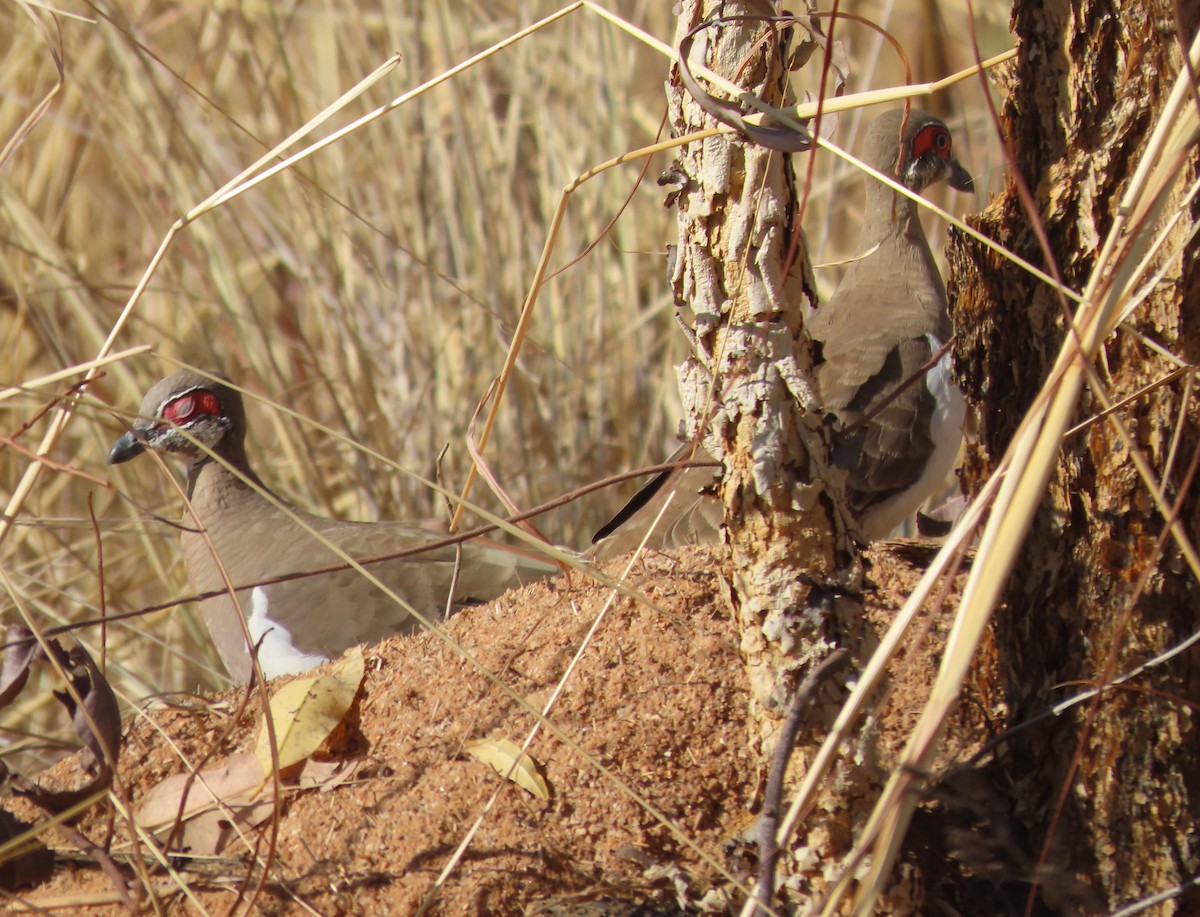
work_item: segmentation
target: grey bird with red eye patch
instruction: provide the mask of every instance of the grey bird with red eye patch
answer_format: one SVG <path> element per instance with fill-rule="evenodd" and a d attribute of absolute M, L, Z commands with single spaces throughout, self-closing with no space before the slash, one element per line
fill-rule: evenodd
<path fill-rule="evenodd" d="M 320 517 L 294 507 L 268 490 L 249 464 L 245 450 L 246 418 L 241 394 L 218 378 L 183 371 L 158 382 L 147 393 L 131 430 L 116 441 L 107 457 L 110 464 L 125 463 L 149 449 L 181 457 L 186 463 L 189 510 L 184 510 L 182 548 L 190 584 L 197 593 L 218 593 L 201 601 L 201 616 L 233 680 L 245 685 L 252 675 L 251 653 L 241 622 L 243 615 L 265 677 L 302 672 L 338 655 L 348 647 L 419 629 L 420 621 L 356 569 L 313 572 L 346 564 L 330 544 L 358 561 L 398 553 L 404 556 L 364 563 L 366 571 L 419 612 L 437 620 L 444 610 L 491 600 L 508 589 L 555 574 L 560 568 L 519 549 L 482 539 L 432 548 L 445 537 L 418 522 L 357 523 Z"/>
<path fill-rule="evenodd" d="M 945 289 L 919 219 L 918 204 L 877 180 L 867 178 L 864 218 L 856 259 L 850 264 L 833 298 L 817 312 L 808 327 L 824 361 L 816 370 L 823 407 L 834 418 L 833 461 L 847 471 L 847 496 L 850 510 L 868 541 L 883 538 L 903 522 L 943 483 L 953 468 L 961 441 L 966 405 L 954 381 L 949 353 L 929 365 L 953 334 Z M 951 136 L 943 121 L 918 110 L 892 110 L 877 116 L 868 129 L 863 159 L 916 194 L 942 180 L 958 191 L 970 193 L 975 189 L 971 176 L 953 155 Z"/>
<path fill-rule="evenodd" d="M 816 375 L 822 404 L 833 425 L 833 461 L 847 471 L 847 499 L 861 533 L 869 542 L 887 537 L 936 490 L 952 470 L 961 439 L 965 404 L 952 378 L 949 354 L 933 363 L 933 359 L 952 334 L 945 289 L 912 200 L 867 176 L 864 217 L 856 256 L 830 300 L 816 311 L 807 328 L 817 347 Z M 716 497 L 719 470 L 713 471 L 711 454 L 699 444 L 687 443 L 670 459 L 709 464 L 658 475 L 594 536 L 596 557 L 614 556 L 636 547 L 671 495 L 651 544 L 666 547 L 718 539 L 724 511 Z M 897 109 L 880 114 L 868 127 L 861 159 L 916 194 L 940 181 L 969 194 L 975 189 L 971 176 L 953 155 L 951 134 L 944 122 L 922 111 Z"/>

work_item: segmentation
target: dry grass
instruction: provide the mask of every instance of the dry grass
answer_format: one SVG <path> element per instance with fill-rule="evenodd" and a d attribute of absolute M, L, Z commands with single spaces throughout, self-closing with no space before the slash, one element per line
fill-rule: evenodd
<path fill-rule="evenodd" d="M 150 343 L 156 352 L 109 373 L 61 442 L 55 457 L 106 481 L 168 518 L 176 518 L 173 494 L 145 467 L 112 472 L 102 464 L 106 446 L 122 428 L 104 406 L 129 414 L 150 382 L 171 370 L 173 360 L 224 370 L 254 392 L 316 420 L 430 478 L 447 443 L 442 473 L 451 488 L 464 477 L 466 424 L 501 362 L 560 187 L 575 173 L 652 135 L 661 115 L 661 70 L 648 51 L 576 15 L 428 94 L 191 225 L 172 247 L 118 344 Z M 4 170 L 9 381 L 18 382 L 92 356 L 171 222 L 399 49 L 401 66 L 337 121 L 344 122 L 514 31 L 525 19 L 496 6 L 466 16 L 441 3 L 396 16 L 299 12 L 286 19 L 215 16 L 203 5 L 158 5 L 128 21 L 64 24 L 62 42 L 71 65 L 63 92 Z M 676 413 L 670 365 L 680 356 L 661 268 L 669 220 L 652 183 L 635 191 L 631 213 L 589 259 L 550 283 L 493 444 L 493 463 L 517 499 L 527 507 L 668 447 Z M 21 521 L 56 520 L 52 527 L 21 525 L 8 540 L 8 565 L 27 601 L 54 621 L 99 613 L 95 537 L 86 519 L 89 491 L 104 533 L 106 593 L 124 610 L 178 593 L 181 583 L 171 532 L 93 481 L 56 473 L 43 477 Z M 273 485 L 314 511 L 364 519 L 443 515 L 441 499 L 407 477 L 376 466 L 305 424 L 255 404 L 251 450 Z M 169 612 L 110 637 L 110 664 L 126 664 L 145 681 L 135 692 L 196 684 L 196 633 L 189 640 L 180 615 Z M 10 131 L 56 75 L 30 20 L 14 16 L 4 84 L 12 88 L 2 119 Z M 634 189 L 635 170 L 627 169 L 582 190 L 560 241 L 561 257 L 585 248 Z M 548 535 L 567 544 L 581 544 L 603 508 L 580 506 L 545 522 Z M 5 402 L 13 431 L 58 388 Z M 26 463 L 11 462 L 2 471 L 10 493 Z M 147 630 L 176 650 L 145 646 Z M 645 422 L 623 425 L 632 404 Z"/>
<path fill-rule="evenodd" d="M 389 114 L 190 225 L 169 250 L 116 346 L 150 345 L 155 352 L 115 365 L 88 393 L 39 480 L 2 547 L 13 596 L 45 627 L 161 603 L 185 591 L 173 530 L 147 513 L 177 518 L 176 497 L 146 462 L 109 470 L 103 458 L 148 385 L 180 363 L 225 371 L 265 402 L 252 404 L 251 456 L 272 486 L 312 511 L 359 519 L 444 516 L 444 498 L 315 428 L 319 423 L 427 478 L 439 472 L 449 489 L 460 487 L 469 461 L 463 439 L 476 405 L 499 369 L 562 186 L 590 166 L 653 141 L 663 113 L 664 59 L 586 12 L 578 12 Z M 65 79 L 48 108 L 0 168 L 0 299 L 5 383 L 19 385 L 94 356 L 171 223 L 399 50 L 397 69 L 333 119 L 343 125 L 556 8 L 556 3 L 459 5 L 440 0 L 383 11 L 354 6 L 228 9 L 187 2 L 108 6 L 110 18 L 81 21 L 8 6 L 0 10 L 0 143 L 10 142 L 58 81 L 54 52 L 64 60 Z M 664 273 L 673 222 L 653 181 L 670 163 L 661 155 L 638 185 L 638 163 L 605 174 L 576 192 L 557 244 L 556 268 L 583 250 L 626 208 L 595 252 L 548 283 L 489 450 L 493 466 L 517 502 L 527 508 L 617 471 L 659 460 L 672 449 L 679 410 L 673 368 L 683 355 Z M 169 609 L 108 628 L 105 651 L 110 675 L 124 699 L 221 683 L 220 665 L 191 616 Z M 831 156 L 819 159 L 806 222 L 815 262 L 851 255 L 857 231 L 858 177 Z M 933 2 L 911 1 L 895 5 L 850 4 L 894 31 L 909 53 L 917 79 L 934 78 L 972 63 L 966 42 L 949 40 L 965 13 L 946 9 L 947 29 L 915 29 Z M 956 126 L 960 155 L 984 189 L 998 185 L 1000 157 L 990 137 L 977 81 L 930 105 Z M 855 89 L 898 84 L 903 70 L 870 33 L 846 27 Z M 556 541 L 579 548 L 621 496 L 603 493 L 559 511 L 539 524 Z M 40 412 L 64 382 L 1 401 L 6 433 L 31 449 L 42 436 Z M 674 29 L 668 4 L 623 2 L 614 10 L 668 42 Z M 985 55 L 1005 48 L 1006 8 L 995 2 L 979 13 Z M 16 712 L 37 745 L 49 731 L 48 693 Z M 9 445 L 0 490 L 11 494 L 31 461 Z M 854 150 L 862 118 L 845 115 L 836 140 Z M 100 658 L 100 631 L 91 627 L 78 636 Z M 833 268 L 818 275 L 825 293 L 837 284 Z M 478 487 L 472 496 L 491 509 L 497 505 Z M 271 410 L 272 401 L 315 423 Z"/>
<path fill-rule="evenodd" d="M 174 540 L 144 509 L 176 517 L 173 494 L 144 465 L 111 471 L 102 464 L 106 449 L 150 382 L 182 363 L 223 369 L 246 387 L 430 478 L 447 443 L 441 474 L 451 488 L 461 483 L 468 460 L 463 443 L 471 413 L 500 365 L 562 185 L 590 165 L 651 141 L 662 117 L 664 60 L 584 11 L 523 41 L 198 220 L 175 241 L 117 344 L 150 344 L 156 353 L 116 366 L 95 386 L 54 454 L 77 472 L 45 473 L 6 544 L 5 563 L 24 601 L 49 623 L 96 616 L 105 598 L 121 611 L 165 600 L 183 585 Z M 1 171 L 6 380 L 17 384 L 94 355 L 171 222 L 398 51 L 403 57 L 394 72 L 334 119 L 340 125 L 533 21 L 504 3 L 463 11 L 442 2 L 391 14 L 356 10 L 218 15 L 202 4 L 153 4 L 89 23 L 65 19 L 47 43 L 30 18 L 9 7 L 0 130 L 7 138 L 56 82 L 51 46 L 67 61 L 63 89 Z M 614 228 L 593 253 L 547 285 L 491 448 L 493 464 L 519 503 L 528 507 L 613 472 L 659 459 L 671 448 L 678 411 L 672 368 L 683 353 L 664 279 L 664 255 L 672 225 L 653 180 L 669 163 L 661 156 L 638 186 L 637 164 L 605 174 L 576 192 L 557 245 L 556 266 L 583 250 L 632 197 Z M 251 450 L 273 485 L 306 507 L 351 519 L 441 516 L 443 499 L 409 477 L 378 466 L 306 423 L 254 404 Z M 108 660 L 134 695 L 213 682 L 212 656 L 188 617 L 169 611 L 109 631 Z M 857 179 L 829 156 L 820 165 L 811 200 L 810 238 L 817 261 L 845 256 L 856 234 Z M 578 547 L 619 496 L 601 495 L 564 509 L 542 523 L 550 538 Z M 863 85 L 896 78 L 895 57 L 876 54 L 874 37 L 862 31 L 845 34 Z M 669 41 L 673 22 L 660 4 L 617 4 L 617 11 Z M 62 384 L 2 402 L 16 432 Z M 980 143 L 965 138 L 963 157 L 985 176 L 991 172 Z M 90 497 L 104 540 L 104 597 L 98 576 L 97 536 L 87 517 Z M 901 31 L 914 63 L 945 55 Z M 25 459 L 0 467 L 9 493 L 25 469 Z M 849 116 L 838 139 L 853 148 L 859 118 Z M 978 112 L 969 84 L 953 107 Z M 20 442 L 36 443 L 37 425 Z"/>

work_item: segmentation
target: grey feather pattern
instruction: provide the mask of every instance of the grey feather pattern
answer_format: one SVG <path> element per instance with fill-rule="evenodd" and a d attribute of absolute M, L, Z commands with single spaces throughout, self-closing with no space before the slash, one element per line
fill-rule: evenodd
<path fill-rule="evenodd" d="M 858 250 L 864 254 L 850 265 L 834 296 L 817 311 L 807 326 L 824 359 L 815 372 L 824 410 L 834 419 L 834 462 L 847 470 L 850 508 L 868 540 L 884 537 L 929 494 L 918 492 L 938 476 L 930 460 L 944 461 L 948 448 L 930 435 L 940 409 L 949 417 L 944 424 L 954 427 L 959 407 L 940 407 L 925 380 L 918 379 L 897 395 L 897 389 L 914 376 L 951 334 L 945 289 L 918 217 L 916 204 L 871 177 L 866 178 L 866 209 Z M 668 547 L 682 534 L 692 541 L 717 540 L 723 517 L 711 469 L 692 469 L 658 477 L 597 534 L 596 555 L 604 557 L 634 548 L 653 522 L 667 492 L 677 494 L 652 543 Z M 939 180 L 965 192 L 974 188 L 969 173 L 950 155 L 949 136 L 944 124 L 932 116 L 912 109 L 906 123 L 901 109 L 878 115 L 868 130 L 862 159 L 881 173 L 896 175 L 901 183 L 918 193 Z M 945 142 L 945 146 L 912 157 L 919 134 Z M 696 459 L 712 460 L 706 451 Z"/>
<path fill-rule="evenodd" d="M 332 658 L 351 646 L 419 629 L 420 621 L 357 570 L 349 568 L 272 583 L 268 580 L 344 565 L 346 560 L 324 543 L 322 538 L 357 560 L 411 551 L 440 542 L 444 537 L 417 523 L 394 522 L 362 523 L 334 520 L 294 509 L 266 490 L 245 457 L 245 417 L 240 395 L 218 381 L 191 373 L 179 373 L 157 384 L 147 395 L 133 434 L 147 446 L 179 454 L 189 461 L 189 494 L 195 518 L 185 513 L 182 549 L 191 586 L 199 593 L 225 592 L 202 601 L 201 612 L 216 647 L 235 682 L 247 683 L 252 670 L 250 651 L 235 602 L 228 593 L 231 583 L 247 620 L 257 611 L 270 617 L 258 626 L 264 647 L 284 645 L 298 657 Z M 445 610 L 492 599 L 510 588 L 557 573 L 558 567 L 499 544 L 472 539 L 458 549 L 452 545 L 367 564 L 367 569 L 399 597 L 430 619 L 439 620 Z M 218 458 L 210 457 L 155 415 L 190 390 L 215 394 L 220 404 L 222 425 L 197 417 L 192 428 L 213 439 L 206 444 Z M 266 648 L 259 660 L 270 678 L 270 664 L 284 666 L 274 671 L 296 671 L 301 663 L 266 660 Z M 109 461 L 124 461 L 136 455 L 119 441 Z"/>

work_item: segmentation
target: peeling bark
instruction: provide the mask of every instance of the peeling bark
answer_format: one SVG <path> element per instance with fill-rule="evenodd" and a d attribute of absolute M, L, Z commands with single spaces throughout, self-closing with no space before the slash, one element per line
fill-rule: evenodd
<path fill-rule="evenodd" d="M 826 654 L 845 600 L 838 597 L 859 587 L 861 573 L 845 536 L 823 464 L 826 450 L 813 380 L 810 344 L 802 323 L 804 305 L 815 305 L 815 287 L 802 238 L 794 268 L 785 277 L 781 265 L 793 241 L 797 204 L 789 159 L 726 135 L 685 145 L 675 166 L 685 180 L 678 197 L 678 249 L 671 276 L 677 306 L 693 337 L 693 353 L 678 370 L 689 435 L 704 431 L 706 447 L 726 464 L 723 494 L 743 649 L 760 713 L 783 710 L 796 670 Z M 746 21 L 713 28 L 692 50 L 702 63 L 769 101 L 782 102 L 783 73 L 780 56 L 763 24 Z M 677 137 L 714 124 L 689 97 L 675 76 L 668 88 L 672 129 Z M 691 1 L 681 14 L 676 42 L 714 9 L 729 17 L 750 13 L 764 5 Z M 778 725 L 764 716 L 763 731 L 768 734 Z"/>
<path fill-rule="evenodd" d="M 1113 426 L 1102 421 L 1068 439 L 996 622 L 997 691 L 1008 697 L 1008 727 L 1018 726 L 1104 677 L 1115 645 L 1114 676 L 1188 638 L 1200 619 L 1200 590 L 1171 544 L 1162 555 L 1154 548 L 1164 525 Z M 1194 705 L 1200 698 L 1200 660 L 1194 650 L 1102 696 L 1093 713 L 1087 704 L 1006 740 L 993 766 L 994 790 L 1008 799 L 1028 841 L 1027 864 L 1035 864 L 1045 850 L 1049 869 L 1089 884 L 1107 910 L 1172 887 L 1198 873 L 1200 852 L 1195 835 L 1200 787 Z M 1067 285 L 1081 291 L 1183 58 L 1170 1 L 1125 4 L 1086 0 L 1070 3 L 1018 0 L 1012 17 L 1020 54 L 1007 82 L 1002 124 L 1017 167 L 1032 193 L 1058 269 Z M 992 470 L 1044 379 L 1064 336 L 1063 305 L 1043 284 L 959 234 L 953 234 L 950 255 L 960 385 L 982 417 L 981 440 L 969 455 L 964 480 L 975 489 Z M 1183 380 L 1176 380 L 1117 412 L 1174 500 L 1200 440 L 1196 404 L 1186 403 Z M 1191 362 L 1200 357 L 1200 284 L 1194 239 L 1129 323 L 1135 329 Z M 1174 367 L 1124 328 L 1108 341 L 1098 371 L 1115 403 L 1165 375 Z M 1008 187 L 975 222 L 976 228 L 1040 267 L 1047 266 L 1010 178 Z M 1193 541 L 1200 535 L 1196 485 L 1184 497 L 1182 517 Z M 1184 897 L 1162 905 L 1157 914 L 1198 912 L 1200 899 Z M 1084 392 L 1080 420 L 1102 410 L 1094 394 Z M 1059 910 L 1052 878 L 1043 884 L 1042 905 Z M 1193 4 L 1182 36 L 1194 35 L 1198 14 Z M 1181 428 L 1180 455 L 1169 461 L 1172 435 Z M 1197 157 L 1193 154 L 1184 183 L 1196 177 Z M 1061 794 L 1066 808 L 1055 817 Z M 1032 876 L 1011 875 L 1024 885 Z"/>

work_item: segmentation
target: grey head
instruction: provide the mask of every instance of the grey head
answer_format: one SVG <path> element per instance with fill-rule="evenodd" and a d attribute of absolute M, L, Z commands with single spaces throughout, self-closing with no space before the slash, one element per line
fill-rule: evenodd
<path fill-rule="evenodd" d="M 898 182 L 916 193 L 940 181 L 946 181 L 953 189 L 970 193 L 974 191 L 973 178 L 954 156 L 951 134 L 944 122 L 934 116 L 912 108 L 905 123 L 903 109 L 893 109 L 880 114 L 869 126 L 864 147 L 864 161 L 882 173 L 895 177 Z M 869 191 L 887 192 L 886 188 L 876 181 L 868 181 Z"/>
<path fill-rule="evenodd" d="M 131 429 L 114 443 L 107 458 L 109 464 L 124 463 L 138 456 L 148 448 L 182 457 L 193 470 L 210 459 L 209 453 L 196 444 L 201 444 L 233 466 L 246 470 L 244 446 L 246 427 L 244 407 L 241 395 L 219 379 L 189 371 L 182 371 L 159 381 L 146 394 Z"/>

